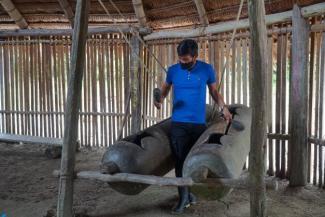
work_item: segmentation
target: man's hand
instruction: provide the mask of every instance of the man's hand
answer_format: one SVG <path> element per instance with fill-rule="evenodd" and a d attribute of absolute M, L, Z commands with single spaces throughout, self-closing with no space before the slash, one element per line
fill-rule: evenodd
<path fill-rule="evenodd" d="M 161 91 L 157 88 L 155 88 L 154 93 L 154 104 L 157 109 L 161 109 L 161 106 L 164 99 L 168 94 L 171 87 L 171 84 L 169 84 L 165 82 L 164 82 L 162 86 Z"/>
<path fill-rule="evenodd" d="M 157 109 L 161 109 L 161 104 L 163 103 L 155 101 L 154 100 L 154 104 Z"/>
<path fill-rule="evenodd" d="M 159 88 L 155 88 L 153 92 L 154 100 L 154 105 L 155 105 L 157 109 L 160 109 L 161 107 L 162 101 L 161 97 L 162 99 L 161 90 Z"/>
<path fill-rule="evenodd" d="M 209 91 L 212 97 L 216 103 L 220 106 L 222 106 L 222 111 L 221 111 L 224 118 L 227 122 L 228 123 L 230 123 L 232 119 L 232 115 L 229 111 L 227 107 L 226 108 L 225 103 L 222 96 L 218 92 L 216 83 L 215 82 L 209 85 L 208 84 L 209 90 Z"/>
<path fill-rule="evenodd" d="M 226 123 L 230 123 L 232 120 L 232 114 L 231 114 L 226 106 L 224 106 L 222 110 L 222 112 L 224 119 L 228 122 Z"/>

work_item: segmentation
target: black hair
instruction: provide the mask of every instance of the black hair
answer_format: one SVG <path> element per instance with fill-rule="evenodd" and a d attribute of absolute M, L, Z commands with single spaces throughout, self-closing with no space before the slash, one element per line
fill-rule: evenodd
<path fill-rule="evenodd" d="M 198 55 L 198 45 L 196 41 L 192 39 L 186 39 L 182 41 L 181 41 L 178 46 L 177 49 L 178 56 L 191 55 L 193 57 Z"/>

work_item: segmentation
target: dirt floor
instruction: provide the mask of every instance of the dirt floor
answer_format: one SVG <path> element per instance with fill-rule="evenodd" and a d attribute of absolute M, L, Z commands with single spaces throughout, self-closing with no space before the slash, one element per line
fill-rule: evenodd
<path fill-rule="evenodd" d="M 60 168 L 60 159 L 54 160 L 47 159 L 44 155 L 45 146 L 13 144 L 0 144 L 0 215 L 5 212 L 7 217 L 50 217 L 55 216 L 55 212 L 58 192 L 58 179 L 52 176 L 52 171 Z M 83 180 L 75 180 L 75 187 L 74 208 L 76 216 L 91 217 L 164 217 L 170 216 L 170 209 L 177 200 L 176 188 L 151 186 L 139 195 L 133 196 L 128 196 L 120 194 L 112 190 L 108 184 L 99 182 Z M 267 196 L 268 216 L 273 217 L 325 217 L 325 191 L 311 186 L 301 189 L 290 189 L 286 188 L 286 182 L 281 182 L 279 191 L 268 191 Z M 235 190 L 223 201 L 202 201 L 186 210 L 184 216 L 195 217 L 249 217 L 249 193 L 243 190 Z M 83 149 L 77 155 L 77 160 L 76 164 L 77 170 L 97 170 L 104 149 L 95 150 Z"/>

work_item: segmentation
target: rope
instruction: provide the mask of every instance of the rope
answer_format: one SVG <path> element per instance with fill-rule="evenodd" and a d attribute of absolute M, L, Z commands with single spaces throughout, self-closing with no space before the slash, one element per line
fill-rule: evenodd
<path fill-rule="evenodd" d="M 233 46 L 233 44 L 237 28 L 236 26 L 233 30 L 229 48 L 226 54 L 226 57 L 230 52 L 230 50 Z M 228 62 L 228 58 L 226 58 L 226 60 L 223 66 L 222 73 L 222 74 L 218 88 L 218 92 L 219 91 L 222 83 L 225 71 L 226 66 Z M 242 9 L 242 5 L 243 7 L 244 0 L 241 0 L 241 1 L 239 9 L 236 20 L 237 23 L 239 20 Z"/>
<path fill-rule="evenodd" d="M 155 60 L 163 70 L 167 73 L 167 71 L 163 65 L 156 56 L 153 52 L 152 53 L 148 46 L 138 34 L 135 33 L 137 32 L 131 31 L 131 34 L 137 37 L 142 44 L 148 51 L 150 55 L 154 57 Z M 125 17 L 116 5 L 112 0 L 109 0 L 110 3 L 118 13 L 120 16 L 125 18 Z M 102 7 L 105 7 L 101 0 L 97 0 L 101 3 Z M 125 19 L 127 24 L 129 24 L 127 20 L 128 19 Z"/>
<path fill-rule="evenodd" d="M 218 92 L 220 91 L 221 85 L 222 85 L 225 72 L 226 66 L 228 63 L 228 58 L 226 58 L 226 59 L 225 63 L 224 63 L 220 80 L 219 84 L 217 88 Z M 233 30 L 229 48 L 226 52 L 226 57 L 229 55 L 231 48 L 232 50 L 234 39 L 237 28 L 236 26 Z M 242 10 L 243 4 L 245 0 L 241 0 L 239 9 L 237 14 L 236 21 L 238 23 Z M 212 118 L 213 120 L 215 117 L 216 102 L 214 101 L 213 109 L 212 114 L 213 115 Z"/>

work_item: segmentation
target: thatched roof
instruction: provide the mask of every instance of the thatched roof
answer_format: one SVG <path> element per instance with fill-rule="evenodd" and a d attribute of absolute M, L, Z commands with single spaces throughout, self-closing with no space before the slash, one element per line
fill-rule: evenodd
<path fill-rule="evenodd" d="M 159 29 L 184 27 L 200 25 L 200 20 L 197 8 L 194 0 L 142 0 L 142 6 L 144 10 L 146 21 L 146 25 L 155 30 Z M 28 24 L 28 28 L 70 28 L 69 20 L 65 14 L 58 0 L 11 0 Z M 238 11 L 240 0 L 202 0 L 207 17 L 210 24 L 216 23 L 229 20 L 234 20 Z M 116 5 L 123 14 L 123 17 L 119 15 L 109 2 L 109 0 L 102 0 L 105 4 L 109 11 L 117 22 L 122 23 L 128 22 L 136 25 L 138 22 L 133 3 L 136 0 L 113 0 Z M 265 0 L 266 13 L 269 14 L 291 10 L 295 2 L 300 6 L 306 6 L 322 2 L 325 0 Z M 97 0 L 91 0 L 91 4 L 89 22 L 89 26 L 105 26 L 113 24 L 112 17 L 107 16 L 105 12 Z M 0 25 L 1 29 L 6 29 L 19 28 L 8 14 L 8 13 L 0 4 Z M 74 13 L 76 0 L 67 0 L 71 7 Z M 242 18 L 247 17 L 247 3 L 245 3 L 243 9 Z"/>

